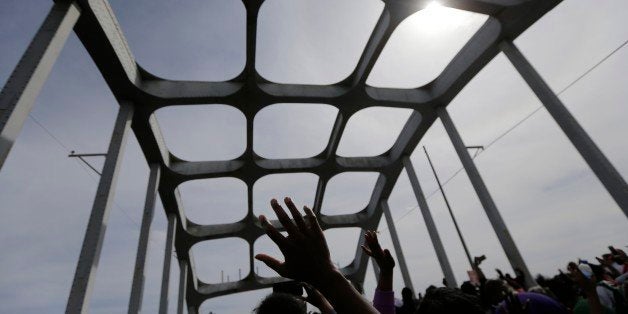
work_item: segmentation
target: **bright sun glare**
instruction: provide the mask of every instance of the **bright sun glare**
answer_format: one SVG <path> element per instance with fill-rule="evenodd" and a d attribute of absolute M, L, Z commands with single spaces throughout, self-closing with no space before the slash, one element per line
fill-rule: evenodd
<path fill-rule="evenodd" d="M 432 9 L 432 10 L 436 8 L 442 7 L 444 6 L 440 3 L 436 1 L 432 1 L 427 5 L 425 9 L 428 10 Z"/>
<path fill-rule="evenodd" d="M 473 15 L 472 13 L 447 7 L 436 1 L 431 1 L 425 8 L 409 18 L 408 22 L 412 23 L 416 28 L 421 29 L 428 35 L 435 36 L 445 35 L 449 31 L 465 27 L 469 23 L 470 19 Z"/>

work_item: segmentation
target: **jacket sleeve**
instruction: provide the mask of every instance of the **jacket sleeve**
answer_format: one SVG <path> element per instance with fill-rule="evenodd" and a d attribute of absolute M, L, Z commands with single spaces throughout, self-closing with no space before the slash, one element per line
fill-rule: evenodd
<path fill-rule="evenodd" d="M 373 300 L 373 306 L 382 314 L 395 314 L 394 295 L 394 291 L 381 291 L 376 289 Z"/>

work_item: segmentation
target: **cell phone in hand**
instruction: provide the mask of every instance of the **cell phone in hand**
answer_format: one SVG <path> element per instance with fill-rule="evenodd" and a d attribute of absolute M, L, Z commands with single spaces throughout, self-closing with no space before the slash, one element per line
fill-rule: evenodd
<path fill-rule="evenodd" d="M 302 296 L 303 294 L 303 286 L 300 282 L 294 281 L 286 281 L 288 282 L 283 282 L 274 284 L 273 287 L 273 293 L 284 293 L 291 294 L 297 296 Z"/>

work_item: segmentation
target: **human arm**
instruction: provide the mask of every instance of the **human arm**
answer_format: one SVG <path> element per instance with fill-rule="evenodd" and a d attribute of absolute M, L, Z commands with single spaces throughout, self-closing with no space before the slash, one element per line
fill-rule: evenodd
<path fill-rule="evenodd" d="M 519 278 L 519 274 L 517 274 L 517 268 L 516 270 L 515 268 L 515 272 L 517 275 L 517 278 L 513 278 L 509 273 L 503 274 L 503 272 L 499 269 L 495 269 L 498 274 L 500 279 L 504 281 L 511 287 L 516 290 L 522 290 L 523 288 L 519 280 L 516 280 Z"/>
<path fill-rule="evenodd" d="M 496 268 L 497 269 L 495 269 L 498 274 L 498 278 L 504 280 L 505 280 L 505 277 L 502 271 L 501 270 Z"/>
<path fill-rule="evenodd" d="M 486 278 L 481 268 L 479 267 L 482 262 L 486 259 L 486 255 L 484 255 L 475 257 L 474 258 L 472 265 L 472 269 L 476 274 L 478 278 L 478 280 L 482 285 L 486 280 Z"/>
<path fill-rule="evenodd" d="M 285 198 L 285 203 L 292 215 L 293 221 L 274 198 L 271 202 L 271 206 L 289 236 L 283 236 L 262 214 L 259 219 L 267 234 L 278 247 L 284 256 L 284 261 L 282 262 L 266 254 L 259 254 L 254 257 L 263 262 L 283 277 L 289 278 L 309 283 L 324 295 L 338 313 L 378 313 L 376 309 L 353 288 L 331 261 L 329 250 L 322 230 L 311 208 L 303 207 L 306 214 L 305 220 L 290 198 Z"/>
<path fill-rule="evenodd" d="M 595 275 L 591 275 L 590 279 L 585 276 L 575 263 L 571 262 L 568 266 L 568 269 L 572 278 L 582 290 L 585 293 L 590 312 L 592 314 L 603 314 L 603 308 L 599 299 L 596 289 L 596 284 Z"/>
<path fill-rule="evenodd" d="M 523 290 L 526 287 L 525 274 L 522 269 L 518 268 L 515 268 L 514 271 L 516 275 L 515 280 L 520 286 Z"/>
<path fill-rule="evenodd" d="M 373 301 L 373 304 L 378 311 L 385 314 L 389 313 L 394 314 L 395 312 L 394 299 L 394 293 L 392 288 L 393 280 L 393 269 L 395 265 L 395 262 L 388 249 L 382 249 L 378 241 L 377 232 L 368 230 L 364 233 L 365 245 L 361 245 L 364 252 L 375 260 L 380 270 L 377 286 Z"/>
<path fill-rule="evenodd" d="M 624 251 L 620 249 L 615 249 L 615 250 L 617 253 L 616 258 L 619 258 L 620 261 L 619 262 L 624 265 L 628 265 L 628 256 L 625 251 Z"/>
<path fill-rule="evenodd" d="M 596 259 L 601 266 L 608 272 L 609 272 L 613 279 L 614 278 L 618 277 L 622 274 L 613 266 L 613 260 L 611 259 L 607 260 L 602 258 L 596 257 Z"/>
<path fill-rule="evenodd" d="M 393 269 L 395 265 L 395 262 L 388 249 L 382 249 L 378 241 L 377 235 L 375 231 L 369 231 L 371 230 L 365 232 L 364 236 L 365 238 L 365 245 L 361 245 L 364 252 L 375 260 L 380 270 L 377 289 L 381 291 L 392 291 L 393 277 Z"/>

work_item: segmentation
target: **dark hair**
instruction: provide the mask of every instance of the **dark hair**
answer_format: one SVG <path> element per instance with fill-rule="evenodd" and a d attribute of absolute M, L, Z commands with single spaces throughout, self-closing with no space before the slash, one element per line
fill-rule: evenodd
<path fill-rule="evenodd" d="M 285 293 L 270 293 L 265 299 L 261 301 L 259 305 L 254 311 L 257 314 L 283 313 L 290 314 L 306 314 L 306 305 L 304 301 L 300 299 L 293 295 Z"/>
<path fill-rule="evenodd" d="M 485 306 L 496 305 L 500 303 L 506 296 L 507 289 L 502 280 L 496 279 L 492 279 L 486 281 L 483 288 L 482 295 L 485 305 Z"/>
<path fill-rule="evenodd" d="M 578 299 L 578 289 L 575 283 L 570 277 L 564 274 L 559 274 L 550 279 L 545 280 L 546 286 L 552 293 L 557 301 L 570 308 L 574 307 Z"/>
<path fill-rule="evenodd" d="M 446 288 L 436 288 L 427 293 L 417 309 L 416 314 L 457 313 L 479 314 L 483 314 L 484 312 L 477 297 L 464 293 L 458 289 Z"/>
<path fill-rule="evenodd" d="M 414 300 L 414 295 L 412 290 L 408 287 L 404 287 L 402 290 L 402 298 L 404 302 L 407 300 Z"/>
<path fill-rule="evenodd" d="M 589 265 L 591 268 L 592 272 L 595 276 L 598 281 L 600 281 L 604 279 L 605 271 L 603 267 L 598 265 L 590 264 Z"/>
<path fill-rule="evenodd" d="M 402 298 L 403 304 L 401 307 L 397 308 L 397 313 L 414 313 L 416 309 L 418 304 L 415 298 L 414 299 L 414 294 L 412 290 L 408 287 L 404 287 L 402 290 Z"/>
<path fill-rule="evenodd" d="M 437 289 L 437 287 L 433 285 L 431 285 L 427 287 L 426 290 L 426 294 L 435 289 Z"/>
<path fill-rule="evenodd" d="M 478 292 L 476 286 L 474 285 L 469 281 L 464 281 L 460 288 L 461 290 L 461 291 L 468 294 L 477 296 Z"/>

